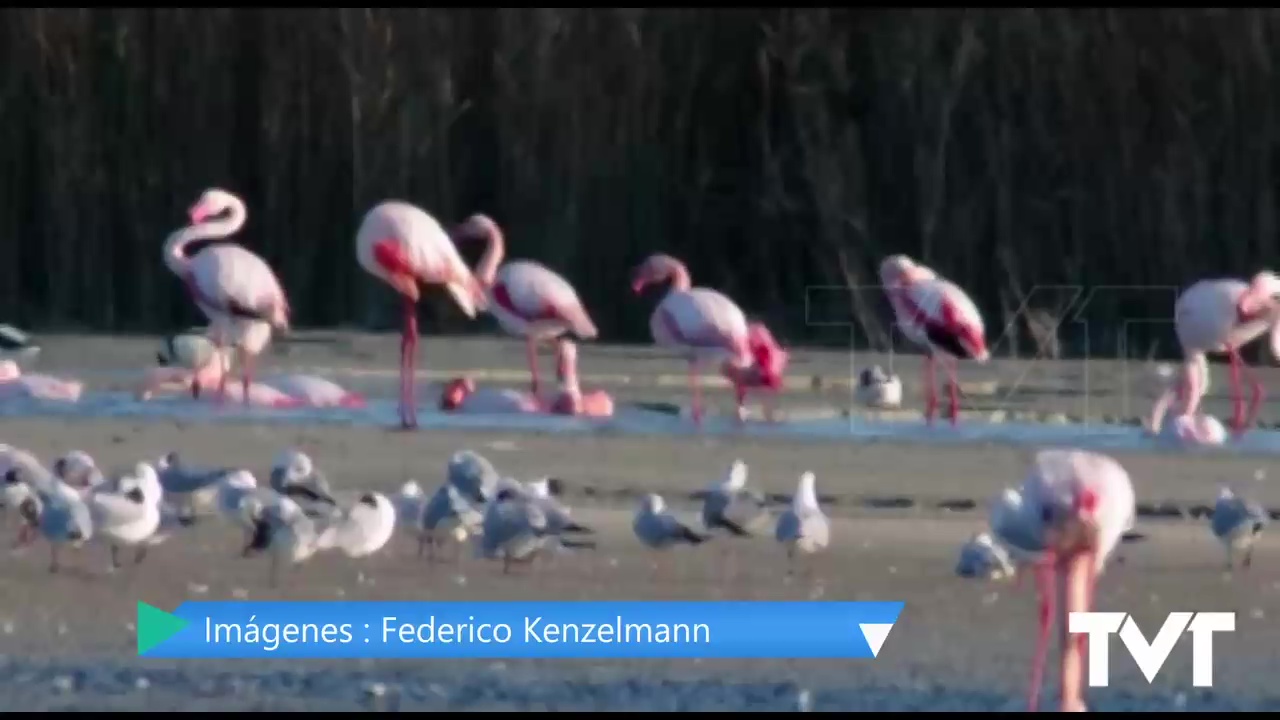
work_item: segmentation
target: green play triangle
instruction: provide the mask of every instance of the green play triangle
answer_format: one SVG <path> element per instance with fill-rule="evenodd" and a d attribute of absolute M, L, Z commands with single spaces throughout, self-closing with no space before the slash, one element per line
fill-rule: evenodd
<path fill-rule="evenodd" d="M 137 653 L 141 655 L 178 633 L 191 623 L 186 620 L 142 602 L 137 603 Z"/>

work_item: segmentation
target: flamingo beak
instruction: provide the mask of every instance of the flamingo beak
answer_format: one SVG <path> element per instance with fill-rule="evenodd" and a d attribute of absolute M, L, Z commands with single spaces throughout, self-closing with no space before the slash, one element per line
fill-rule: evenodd
<path fill-rule="evenodd" d="M 636 278 L 630 283 L 634 294 L 639 295 L 643 292 L 643 290 L 647 283 L 643 278 Z"/>
<path fill-rule="evenodd" d="M 191 224 L 201 224 L 208 216 L 208 212 L 201 206 L 197 205 L 189 209 L 188 213 Z"/>

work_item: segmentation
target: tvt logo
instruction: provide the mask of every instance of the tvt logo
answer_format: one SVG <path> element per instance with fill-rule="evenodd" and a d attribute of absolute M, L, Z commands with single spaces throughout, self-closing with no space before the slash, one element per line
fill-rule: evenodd
<path fill-rule="evenodd" d="M 1217 632 L 1235 632 L 1235 612 L 1171 612 L 1152 642 L 1148 642 L 1132 617 L 1124 612 L 1074 612 L 1069 614 L 1068 627 L 1070 634 L 1088 634 L 1088 679 L 1090 687 L 1106 687 L 1109 683 L 1109 640 L 1111 635 L 1117 632 L 1140 670 L 1150 684 L 1166 662 L 1179 637 L 1185 632 L 1192 634 L 1192 682 L 1195 687 L 1213 687 L 1213 634 Z"/>

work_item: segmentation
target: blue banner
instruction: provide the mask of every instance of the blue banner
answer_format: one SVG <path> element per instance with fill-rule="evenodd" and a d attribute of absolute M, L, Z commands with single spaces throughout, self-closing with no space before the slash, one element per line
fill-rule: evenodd
<path fill-rule="evenodd" d="M 138 604 L 138 654 L 150 658 L 587 658 L 875 658 L 904 606 L 903 602 L 308 602 L 213 601 L 183 603 L 171 614 L 143 603 Z"/>

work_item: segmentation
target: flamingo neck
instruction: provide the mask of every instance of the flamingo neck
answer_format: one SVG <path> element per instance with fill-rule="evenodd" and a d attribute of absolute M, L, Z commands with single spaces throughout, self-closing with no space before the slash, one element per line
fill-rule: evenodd
<path fill-rule="evenodd" d="M 228 237 L 241 229 L 247 220 L 247 209 L 243 201 L 234 197 L 227 209 L 226 216 L 189 225 L 172 233 L 166 241 L 164 252 L 166 263 L 171 270 L 180 274 L 185 271 L 190 262 L 185 249 L 193 243 L 210 239 L 216 239 Z"/>
<path fill-rule="evenodd" d="M 659 276 L 670 281 L 670 291 L 688 291 L 691 287 L 691 276 L 686 266 L 680 261 L 666 256 L 659 264 Z"/>
<path fill-rule="evenodd" d="M 576 368 L 576 353 L 566 344 L 562 343 L 559 354 L 557 372 L 563 392 L 576 396 L 581 395 Z"/>
<path fill-rule="evenodd" d="M 484 287 L 491 288 L 495 283 L 497 270 L 505 255 L 505 240 L 502 232 L 495 222 L 489 221 L 484 223 L 486 240 L 486 249 L 475 271 L 475 275 Z"/>
<path fill-rule="evenodd" d="M 806 473 L 800 477 L 795 497 L 793 499 L 794 506 L 798 509 L 817 509 L 818 505 L 815 484 L 815 476 L 811 473 Z"/>

